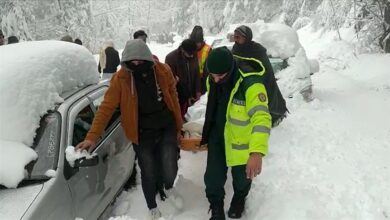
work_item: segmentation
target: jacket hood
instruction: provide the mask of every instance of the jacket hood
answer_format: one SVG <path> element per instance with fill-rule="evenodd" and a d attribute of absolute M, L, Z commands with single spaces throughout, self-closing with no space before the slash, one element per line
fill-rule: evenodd
<path fill-rule="evenodd" d="M 254 57 L 259 58 L 257 57 L 263 54 L 267 55 L 266 54 L 267 51 L 265 47 L 258 43 L 253 41 L 252 41 L 242 44 L 238 44 L 236 43 L 233 45 L 232 52 L 235 55 L 246 57 Z"/>
<path fill-rule="evenodd" d="M 127 41 L 124 49 L 122 53 L 122 55 L 121 64 L 127 61 L 136 60 L 144 60 L 154 62 L 152 54 L 145 42 L 140 39 L 134 39 L 136 40 L 131 40 Z"/>

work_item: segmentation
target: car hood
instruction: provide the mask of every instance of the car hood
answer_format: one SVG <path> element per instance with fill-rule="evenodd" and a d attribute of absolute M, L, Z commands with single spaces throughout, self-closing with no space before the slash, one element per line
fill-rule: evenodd
<path fill-rule="evenodd" d="M 43 184 L 39 184 L 35 185 L 32 185 L 14 189 L 0 189 L 0 219 L 21 219 L 25 212 L 33 201 L 43 188 Z"/>

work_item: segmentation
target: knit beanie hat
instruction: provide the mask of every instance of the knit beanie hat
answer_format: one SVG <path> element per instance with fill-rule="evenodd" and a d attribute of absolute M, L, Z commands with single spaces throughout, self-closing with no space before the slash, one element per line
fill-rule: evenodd
<path fill-rule="evenodd" d="M 214 49 L 210 52 L 210 53 L 206 61 L 206 66 L 210 74 L 223 74 L 230 71 L 232 67 L 233 63 L 233 56 L 229 49 L 226 47 L 219 47 Z"/>
<path fill-rule="evenodd" d="M 190 35 L 190 39 L 194 40 L 197 43 L 202 43 L 204 42 L 203 29 L 201 26 L 195 25 Z"/>
<path fill-rule="evenodd" d="M 233 31 L 236 33 L 237 33 L 242 36 L 246 38 L 248 40 L 246 41 L 251 41 L 253 36 L 252 31 L 248 26 L 242 25 L 238 27 Z"/>
<path fill-rule="evenodd" d="M 181 44 L 180 46 L 185 52 L 189 54 L 193 54 L 195 53 L 197 49 L 195 41 L 194 41 L 190 39 L 185 39 Z"/>

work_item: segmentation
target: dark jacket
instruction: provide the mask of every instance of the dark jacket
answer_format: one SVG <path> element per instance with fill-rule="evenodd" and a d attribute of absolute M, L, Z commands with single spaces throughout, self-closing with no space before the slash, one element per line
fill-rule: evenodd
<path fill-rule="evenodd" d="M 120 63 L 119 53 L 112 47 L 108 47 L 105 49 L 106 59 L 106 65 L 104 69 L 103 68 L 103 73 L 115 73 L 117 70 L 117 68 Z M 99 74 L 101 71 L 101 67 L 99 62 L 98 68 Z"/>
<path fill-rule="evenodd" d="M 222 84 L 217 84 L 211 79 L 209 79 L 209 83 L 208 100 L 206 109 L 205 120 L 203 128 L 201 144 L 207 144 L 210 138 L 219 139 L 217 140 L 224 144 L 224 130 L 226 119 L 226 115 L 227 107 L 231 92 L 235 84 L 239 78 L 238 69 L 236 64 L 234 61 L 234 65 L 229 75 L 227 81 Z"/>
<path fill-rule="evenodd" d="M 179 79 L 177 86 L 178 93 L 180 102 L 182 103 L 186 101 L 191 98 L 196 98 L 197 93 L 201 93 L 201 84 L 199 74 L 198 60 L 196 56 L 189 59 L 184 56 L 181 51 L 181 47 L 171 52 L 166 56 L 165 63 L 169 65 L 174 75 L 178 77 Z"/>
<path fill-rule="evenodd" d="M 283 114 L 287 111 L 286 104 L 281 93 L 275 78 L 274 72 L 271 64 L 266 52 L 266 50 L 261 44 L 251 41 L 241 45 L 237 44 L 234 44 L 232 51 L 234 55 L 245 57 L 250 57 L 255 58 L 259 60 L 263 63 L 265 70 L 264 80 L 263 83 L 266 89 L 269 100 L 268 104 L 272 115 L 274 114 L 278 115 Z M 272 117 L 273 123 L 274 123 L 275 117 Z M 280 103 L 280 99 L 281 99 L 283 103 Z"/>

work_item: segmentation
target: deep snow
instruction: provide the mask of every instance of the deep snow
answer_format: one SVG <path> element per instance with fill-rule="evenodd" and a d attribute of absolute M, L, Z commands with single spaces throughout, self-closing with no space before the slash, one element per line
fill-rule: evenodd
<path fill-rule="evenodd" d="M 262 174 L 254 180 L 247 202 L 247 211 L 242 219 L 287 219 L 354 219 L 390 219 L 390 162 L 388 158 L 390 154 L 390 119 L 387 115 L 390 109 L 390 72 L 389 68 L 390 56 L 382 54 L 364 55 L 355 56 L 352 45 L 344 41 L 336 41 L 335 33 L 324 35 L 312 33 L 308 27 L 298 33 L 302 43 L 310 58 L 319 58 L 321 70 L 312 77 L 314 93 L 314 100 L 307 104 L 300 95 L 287 100 L 291 114 L 276 128 L 271 131 L 269 155 L 264 158 Z M 182 157 L 179 162 L 179 177 L 176 183 L 177 188 L 184 198 L 184 212 L 178 213 L 164 201 L 158 203 L 164 219 L 208 219 L 208 203 L 205 197 L 203 179 L 206 163 L 206 152 L 195 153 L 189 152 L 181 152 Z M 115 205 L 111 220 L 145 219 L 148 213 L 140 184 L 135 189 L 122 193 Z M 229 205 L 232 192 L 231 179 L 229 175 L 226 185 L 225 209 Z M 157 54 L 160 48 L 152 47 L 152 51 Z"/>

